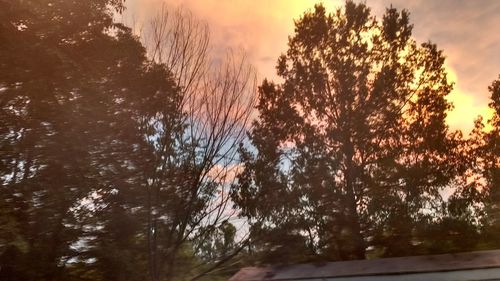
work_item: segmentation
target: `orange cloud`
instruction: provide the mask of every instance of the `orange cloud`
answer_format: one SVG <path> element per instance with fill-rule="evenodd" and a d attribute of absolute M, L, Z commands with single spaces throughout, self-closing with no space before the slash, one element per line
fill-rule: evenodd
<path fill-rule="evenodd" d="M 373 8 L 373 12 L 380 18 L 386 7 L 393 4 L 398 8 L 408 8 L 411 13 L 416 39 L 420 42 L 431 40 L 438 43 L 438 48 L 444 48 L 449 64 L 448 69 L 453 82 L 455 80 L 455 89 L 448 98 L 456 107 L 448 114 L 447 121 L 451 128 L 468 131 L 472 128 L 474 118 L 481 114 L 486 120 L 493 114 L 488 108 L 488 96 L 487 87 L 497 76 L 499 57 L 497 49 L 500 44 L 500 37 L 494 35 L 500 23 L 500 17 L 496 16 L 500 10 L 500 5 L 498 1 L 484 0 L 481 6 L 472 1 L 458 1 L 445 0 L 441 1 L 371 0 L 366 4 Z M 275 0 L 271 1 L 251 0 L 127 0 L 128 14 L 134 16 L 135 21 L 144 21 L 156 14 L 164 2 L 171 6 L 182 6 L 193 12 L 196 17 L 207 22 L 210 28 L 213 51 L 224 53 L 227 48 L 242 49 L 247 53 L 249 62 L 255 66 L 260 78 L 276 79 L 275 67 L 278 56 L 287 50 L 287 39 L 293 32 L 294 26 L 293 19 L 297 19 L 305 11 L 314 7 L 316 0 Z M 328 12 L 344 4 L 344 0 L 323 0 Z"/>
<path fill-rule="evenodd" d="M 211 33 L 211 41 L 215 51 L 222 51 L 228 48 L 245 50 L 251 63 L 258 69 L 260 79 L 266 77 L 275 78 L 275 67 L 278 56 L 287 49 L 288 35 L 292 34 L 294 27 L 293 20 L 298 18 L 306 9 L 312 9 L 318 1 L 308 0 L 278 0 L 268 1 L 240 0 L 236 1 L 228 0 L 171 0 L 166 2 L 171 6 L 182 6 L 193 12 L 196 17 L 208 23 Z M 127 0 L 129 18 L 132 13 L 135 18 L 146 19 L 157 13 L 163 2 L 162 0 Z M 323 3 L 329 11 L 342 4 L 341 0 L 327 1 Z"/>

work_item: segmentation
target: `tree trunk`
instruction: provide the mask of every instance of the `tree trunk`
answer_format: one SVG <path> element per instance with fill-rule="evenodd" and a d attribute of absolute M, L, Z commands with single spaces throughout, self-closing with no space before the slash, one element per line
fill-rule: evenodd
<path fill-rule="evenodd" d="M 346 145 L 345 153 L 346 157 L 346 167 L 345 174 L 346 186 L 347 216 L 348 220 L 349 228 L 353 235 L 352 239 L 354 246 L 352 254 L 354 258 L 359 259 L 365 259 L 365 255 L 366 251 L 364 238 L 361 231 L 362 230 L 361 226 L 360 219 L 357 209 L 357 199 L 355 195 L 354 184 L 355 179 L 356 179 L 353 162 L 353 145 L 350 143 Z"/>

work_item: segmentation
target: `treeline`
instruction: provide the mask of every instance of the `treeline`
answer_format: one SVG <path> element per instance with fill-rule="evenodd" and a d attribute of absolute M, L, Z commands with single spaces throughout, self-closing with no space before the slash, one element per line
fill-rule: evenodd
<path fill-rule="evenodd" d="M 253 104 L 254 84 L 252 69 L 241 56 L 229 53 L 223 61 L 209 57 L 208 29 L 186 13 L 164 11 L 150 21 L 148 51 L 128 27 L 112 19 L 125 8 L 121 0 L 59 1 L 10 1 L 0 1 L 0 50 L 1 156 L 0 177 L 2 184 L 0 212 L 0 280 L 172 280 L 193 278 L 211 271 L 217 264 L 235 254 L 239 247 L 235 226 L 230 224 L 228 184 L 237 160 L 237 146 L 244 138 Z"/>
<path fill-rule="evenodd" d="M 344 7 L 329 15 L 320 4 L 297 20 L 287 51 L 278 60 L 277 71 L 283 83 L 263 82 L 257 90 L 254 72 L 243 56 L 229 52 L 222 58 L 211 53 L 208 27 L 183 10 L 171 11 L 164 8 L 146 25 L 143 36 L 136 36 L 129 27 L 114 20 L 125 8 L 123 0 L 0 0 L 0 280 L 168 280 L 223 279 L 244 265 L 323 261 L 464 251 L 500 247 L 500 195 L 499 178 L 500 78 L 489 87 L 493 117 L 489 120 L 476 119 L 474 130 L 467 136 L 449 129 L 444 118 L 452 106 L 446 98 L 454 86 L 447 80 L 443 53 L 432 43 L 419 44 L 412 38 L 408 12 L 389 8 L 381 20 L 372 16 L 368 7 L 348 1 Z"/>

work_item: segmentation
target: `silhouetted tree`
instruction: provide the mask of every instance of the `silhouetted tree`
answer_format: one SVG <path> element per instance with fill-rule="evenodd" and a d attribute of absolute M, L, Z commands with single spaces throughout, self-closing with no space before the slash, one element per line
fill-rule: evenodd
<path fill-rule="evenodd" d="M 178 100 L 159 104 L 157 115 L 144 123 L 156 161 L 146 181 L 148 195 L 148 227 L 149 263 L 151 280 L 169 280 L 177 278 L 199 278 L 218 267 L 238 252 L 243 241 L 232 242 L 222 249 L 216 244 L 207 241 L 218 241 L 219 230 L 230 229 L 228 220 L 235 216 L 229 199 L 228 188 L 238 170 L 237 144 L 246 138 L 246 132 L 254 103 L 255 78 L 251 67 L 244 58 L 231 53 L 217 61 L 208 51 L 209 37 L 207 26 L 182 9 L 171 12 L 163 7 L 161 12 L 151 20 L 145 35 L 148 52 L 152 60 L 167 67 L 182 93 Z M 175 122 L 165 117 L 170 111 L 172 103 L 182 113 Z M 208 244 L 215 247 L 208 260 L 206 253 Z M 186 246 L 192 247 L 192 252 L 185 252 Z M 186 260 L 186 254 L 192 258 Z M 205 252 L 197 250 L 204 248 Z M 182 273 L 178 268 L 184 268 Z"/>
<path fill-rule="evenodd" d="M 368 249 L 385 256 L 405 255 L 417 252 L 421 243 L 416 235 L 417 227 L 433 221 L 433 216 L 441 212 L 442 200 L 439 192 L 449 185 L 460 170 L 458 148 L 461 139 L 459 134 L 449 132 L 445 122 L 446 112 L 451 106 L 444 97 L 453 89 L 446 77 L 443 53 L 432 43 L 418 45 L 412 38 L 408 12 L 389 8 L 381 20 L 377 20 L 366 5 L 347 1 L 345 7 L 327 15 L 323 6 L 317 5 L 313 11 L 305 13 L 295 24 L 295 33 L 289 39 L 289 50 L 278 59 L 277 72 L 284 82 L 278 85 L 265 81 L 260 88 L 258 105 L 259 117 L 250 136 L 254 149 L 242 149 L 242 157 L 245 161 L 245 170 L 239 177 L 234 200 L 251 223 L 255 241 L 266 254 L 275 256 L 275 261 L 314 259 L 327 260 L 365 258 Z"/>
<path fill-rule="evenodd" d="M 183 9 L 172 12 L 163 7 L 140 38 L 112 19 L 125 8 L 122 0 L 0 0 L 0 280 L 156 280 L 221 279 L 241 262 L 232 258 L 242 253 L 249 263 L 269 263 L 311 260 L 330 260 L 440 252 L 473 249 L 480 240 L 482 247 L 498 246 L 498 112 L 499 80 L 490 87 L 495 115 L 489 122 L 493 129 L 485 131 L 479 118 L 469 140 L 456 133 L 450 133 L 444 121 L 450 105 L 445 98 L 453 86 L 446 79 L 443 54 L 431 43 L 418 44 L 412 39 L 408 13 L 390 8 L 379 22 L 365 5 L 347 1 L 345 7 L 328 16 L 321 4 L 297 21 L 295 33 L 290 39 L 288 52 L 279 58 L 277 70 L 284 82 L 278 85 L 264 80 L 259 90 L 259 117 L 250 133 L 252 147 L 246 147 L 254 103 L 254 73 L 244 57 L 231 53 L 219 58 L 210 53 L 208 27 Z M 237 212 L 234 202 L 250 225 L 250 238 L 241 230 L 245 221 L 233 222 Z M 448 201 L 441 200 L 441 191 L 455 187 Z"/>
<path fill-rule="evenodd" d="M 475 127 L 471 135 L 471 147 L 474 158 L 471 162 L 472 166 L 472 186 L 476 189 L 482 191 L 484 208 L 483 212 L 483 239 L 482 243 L 484 248 L 498 248 L 500 245 L 500 240 L 498 236 L 500 232 L 500 77 L 488 87 L 491 94 L 489 106 L 493 113 L 491 119 L 487 120 L 488 130 L 486 130 L 482 122 L 482 118 L 477 119 L 475 123 Z"/>
<path fill-rule="evenodd" d="M 97 1 L 1 1 L 0 59 L 1 117 L 1 143 L 2 216 L 11 226 L 0 234 L 7 237 L 0 247 L 2 260 L 0 275 L 2 279 L 23 280 L 66 280 L 70 279 L 141 280 L 147 271 L 141 258 L 147 255 L 145 239 L 140 239 L 140 233 L 146 233 L 146 224 L 140 215 L 145 201 L 139 190 L 143 189 L 143 171 L 153 157 L 139 125 L 140 119 L 153 113 L 154 104 L 178 93 L 175 83 L 169 79 L 165 67 L 152 65 L 147 61 L 144 49 L 128 28 L 112 21 L 113 14 L 123 9 L 122 1 Z"/>

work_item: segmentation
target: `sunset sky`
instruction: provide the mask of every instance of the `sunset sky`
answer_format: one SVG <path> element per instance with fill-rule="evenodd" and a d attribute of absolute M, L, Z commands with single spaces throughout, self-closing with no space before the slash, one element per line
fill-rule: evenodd
<path fill-rule="evenodd" d="M 379 18 L 391 3 L 396 7 L 409 9 L 411 16 L 411 21 L 414 25 L 414 36 L 419 43 L 430 41 L 437 44 L 439 48 L 444 50 L 447 60 L 446 64 L 451 78 L 455 83 L 455 89 L 449 97 L 456 107 L 448 116 L 448 122 L 451 128 L 469 131 L 473 125 L 473 119 L 480 114 L 488 118 L 491 114 L 487 107 L 489 96 L 487 88 L 500 73 L 500 1 L 494 0 L 469 1 L 465 0 L 442 0 L 438 1 L 424 0 L 366 0 L 367 4 Z M 212 48 L 219 51 L 228 48 L 245 51 L 250 61 L 257 69 L 260 78 L 268 78 L 275 79 L 275 67 L 278 56 L 287 49 L 287 37 L 293 33 L 293 19 L 297 19 L 303 12 L 314 7 L 319 1 L 309 0 L 167 0 L 168 6 L 175 7 L 180 5 L 190 10 L 199 19 L 207 22 L 210 28 Z M 146 21 L 161 9 L 162 0 L 127 0 L 127 17 L 133 16 L 136 21 Z M 322 2 L 330 12 L 344 3 L 341 0 L 326 0 Z"/>

